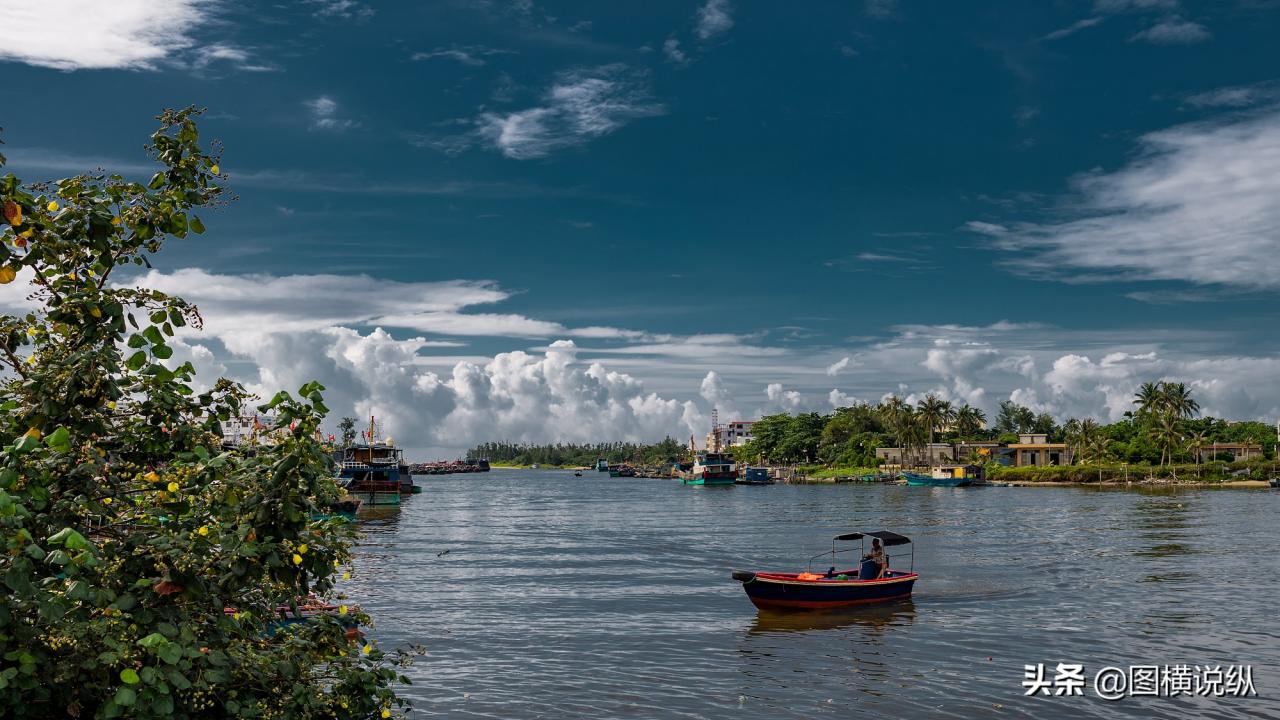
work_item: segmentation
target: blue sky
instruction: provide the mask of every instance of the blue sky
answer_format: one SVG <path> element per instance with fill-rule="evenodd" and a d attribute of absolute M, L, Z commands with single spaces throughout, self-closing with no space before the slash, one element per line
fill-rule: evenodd
<path fill-rule="evenodd" d="M 162 106 L 207 105 L 203 134 L 226 143 L 223 167 L 239 200 L 208 219 L 206 237 L 170 245 L 147 280 L 190 296 L 212 317 L 206 335 L 186 338 L 185 354 L 209 374 L 228 374 L 265 393 L 316 376 L 328 385 L 339 413 L 379 414 L 421 452 L 446 452 L 484 439 L 644 439 L 701 430 L 712 405 L 741 416 L 932 392 L 993 410 L 1006 397 L 1058 415 L 1117 417 L 1137 382 L 1168 377 L 1193 383 L 1208 410 L 1237 418 L 1280 415 L 1274 323 L 1280 279 L 1280 52 L 1280 3 L 1249 0 L 1197 3 L 1169 0 L 954 3 L 879 0 L 793 4 L 710 0 L 624 4 L 467 0 L 421 3 L 195 1 L 90 3 L 67 1 L 0 11 L 0 73 L 22 96 L 0 110 L 11 171 L 34 180 L 98 165 L 145 173 L 141 144 Z"/>

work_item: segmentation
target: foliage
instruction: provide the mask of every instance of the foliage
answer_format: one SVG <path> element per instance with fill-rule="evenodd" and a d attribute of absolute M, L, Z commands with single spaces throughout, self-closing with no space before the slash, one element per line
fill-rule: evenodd
<path fill-rule="evenodd" d="M 146 266 L 167 239 L 205 231 L 195 210 L 219 200 L 219 156 L 200 147 L 194 108 L 163 113 L 149 147 L 160 168 L 146 186 L 115 175 L 83 175 L 48 184 L 24 185 L 10 173 L 0 179 L 4 231 L 0 237 L 0 282 L 30 279 L 35 288 L 29 315 L 0 317 L 0 360 L 6 379 L 0 391 L 0 537 L 7 551 L 0 559 L 6 594 L 0 609 L 0 715 L 7 717 L 264 717 L 318 718 L 385 717 L 399 702 L 390 686 L 402 678 L 381 650 L 351 642 L 337 617 L 270 633 L 277 605 L 330 594 L 351 553 L 352 531 L 344 522 L 311 520 L 313 510 L 337 495 L 325 450 L 315 438 L 325 409 L 317 383 L 278 395 L 260 409 L 276 413 L 284 439 L 251 455 L 219 451 L 220 422 L 238 414 L 249 396 L 225 379 L 197 393 L 191 363 L 173 364 L 171 339 L 180 328 L 201 325 L 197 308 L 164 293 L 107 282 L 121 266 Z M 349 619 L 368 624 L 369 617 L 354 610 Z"/>
<path fill-rule="evenodd" d="M 486 459 L 495 464 L 524 465 L 537 464 L 550 467 L 584 467 L 594 465 L 597 459 L 604 458 L 612 464 L 626 463 L 651 466 L 667 464 L 687 454 L 686 447 L 672 438 L 668 437 L 655 444 L 615 443 L 585 444 L 537 444 L 492 442 L 481 444 L 468 451 L 468 457 Z"/>
<path fill-rule="evenodd" d="M 339 437 L 339 447 L 344 448 L 349 448 L 355 441 L 357 434 L 357 430 L 355 429 L 356 421 L 355 417 L 342 417 L 338 423 Z"/>

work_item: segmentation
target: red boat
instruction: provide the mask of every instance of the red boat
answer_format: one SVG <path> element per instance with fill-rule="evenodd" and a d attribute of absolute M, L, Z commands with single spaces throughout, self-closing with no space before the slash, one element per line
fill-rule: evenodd
<path fill-rule="evenodd" d="M 910 538 L 888 531 L 842 534 L 833 538 L 832 550 L 810 558 L 809 571 L 802 573 L 789 573 L 734 571 L 731 577 L 741 583 L 751 602 L 759 609 L 826 609 L 900 600 L 910 597 L 918 574 L 913 571 L 914 549 L 910 554 L 911 562 L 909 571 L 888 570 L 881 576 L 878 564 L 866 555 L 865 538 L 879 539 L 886 548 L 911 544 Z M 836 542 L 862 540 L 862 562 L 858 568 L 837 571 L 834 564 L 838 555 L 852 550 L 836 550 Z M 812 573 L 812 560 L 830 555 L 832 565 L 824 574 Z"/>

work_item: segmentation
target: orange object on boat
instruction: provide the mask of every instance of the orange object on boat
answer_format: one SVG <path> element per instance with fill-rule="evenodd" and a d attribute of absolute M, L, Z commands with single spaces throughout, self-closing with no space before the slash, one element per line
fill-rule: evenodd
<path fill-rule="evenodd" d="M 806 573 L 801 573 L 796 576 L 797 580 L 807 581 L 823 579 L 823 575 L 805 572 Z"/>

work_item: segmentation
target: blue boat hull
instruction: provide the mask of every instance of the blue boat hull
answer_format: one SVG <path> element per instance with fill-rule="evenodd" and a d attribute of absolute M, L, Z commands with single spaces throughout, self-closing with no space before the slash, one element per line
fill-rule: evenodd
<path fill-rule="evenodd" d="M 910 473 L 903 473 L 909 486 L 952 487 L 960 487 L 972 484 L 972 478 L 938 478 Z"/>

